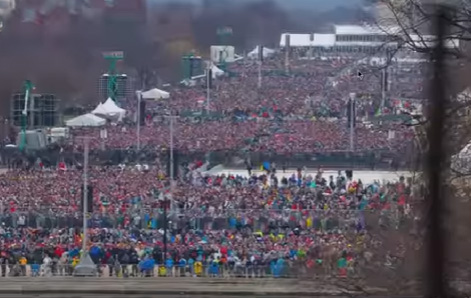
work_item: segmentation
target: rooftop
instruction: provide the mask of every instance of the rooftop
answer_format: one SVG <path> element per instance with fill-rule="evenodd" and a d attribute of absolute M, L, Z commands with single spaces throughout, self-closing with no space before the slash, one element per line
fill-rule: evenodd
<path fill-rule="evenodd" d="M 300 34 L 282 33 L 280 41 L 280 46 L 284 48 L 287 34 L 290 36 L 290 46 L 299 47 L 307 46 L 318 47 L 331 47 L 335 45 L 335 34 L 313 34 L 313 39 L 311 42 L 311 34 Z"/>
<path fill-rule="evenodd" d="M 335 34 L 340 35 L 384 35 L 388 34 L 388 32 L 392 33 L 401 31 L 396 27 L 385 27 L 381 26 L 381 27 L 374 25 L 369 24 L 365 25 L 334 25 L 335 30 Z"/>

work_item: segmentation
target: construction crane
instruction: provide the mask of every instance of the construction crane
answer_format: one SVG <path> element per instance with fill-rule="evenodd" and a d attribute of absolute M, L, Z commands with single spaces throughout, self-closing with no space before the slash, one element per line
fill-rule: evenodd
<path fill-rule="evenodd" d="M 23 85 L 23 87 L 25 94 L 24 105 L 21 118 L 21 138 L 19 146 L 20 151 L 23 151 L 26 145 L 26 138 L 27 120 L 29 101 L 29 100 L 31 96 L 31 91 L 34 90 L 34 86 L 30 80 L 26 80 Z"/>
<path fill-rule="evenodd" d="M 118 77 L 121 76 L 117 74 L 116 69 L 117 63 L 122 60 L 123 60 L 124 56 L 124 52 L 120 51 L 115 51 L 111 52 L 105 52 L 103 53 L 103 57 L 109 62 L 109 66 L 107 75 L 108 79 L 107 84 L 108 97 L 112 98 L 114 100 L 113 101 L 117 102 L 118 84 L 117 85 Z"/>

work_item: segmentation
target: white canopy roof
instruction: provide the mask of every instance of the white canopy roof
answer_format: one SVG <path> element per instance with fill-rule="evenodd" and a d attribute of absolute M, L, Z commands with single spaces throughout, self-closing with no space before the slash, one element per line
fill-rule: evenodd
<path fill-rule="evenodd" d="M 150 99 L 155 100 L 162 99 L 166 99 L 170 97 L 170 93 L 156 88 L 153 88 L 153 89 L 143 92 L 142 93 L 142 98 L 145 99 Z"/>
<path fill-rule="evenodd" d="M 102 103 L 100 102 L 96 108 L 90 113 L 93 114 L 98 114 L 105 115 L 107 111 L 106 110 Z"/>
<path fill-rule="evenodd" d="M 305 47 L 310 46 L 314 47 L 329 48 L 335 46 L 336 42 L 336 34 L 323 34 L 313 33 L 312 36 L 309 33 L 305 34 L 300 34 L 282 33 L 280 40 L 280 47 L 286 47 L 286 36 L 289 35 L 290 37 L 290 47 Z"/>
<path fill-rule="evenodd" d="M 219 68 L 215 65 L 213 64 L 211 67 L 212 75 L 213 79 L 214 79 L 222 75 L 224 75 L 224 71 Z"/>
<path fill-rule="evenodd" d="M 264 58 L 270 57 L 270 56 L 274 55 L 275 51 L 275 50 L 264 47 L 263 46 L 262 54 Z M 256 46 L 252 51 L 247 54 L 249 58 L 254 58 L 252 59 L 258 58 L 259 52 L 259 46 Z"/>
<path fill-rule="evenodd" d="M 122 120 L 122 119 L 125 115 L 126 111 L 123 109 L 117 106 L 115 102 L 110 98 L 108 98 L 102 105 L 101 103 L 90 113 L 97 115 L 101 115 L 105 117 L 117 120 Z"/>
<path fill-rule="evenodd" d="M 78 127 L 91 126 L 93 127 L 102 126 L 106 124 L 106 120 L 97 116 L 93 115 L 95 114 L 88 113 L 74 118 L 67 121 L 66 122 L 66 126 L 71 127 Z"/>
<path fill-rule="evenodd" d="M 109 98 L 108 98 L 103 105 L 104 108 L 110 113 L 125 113 L 125 110 L 117 106 L 113 99 Z"/>

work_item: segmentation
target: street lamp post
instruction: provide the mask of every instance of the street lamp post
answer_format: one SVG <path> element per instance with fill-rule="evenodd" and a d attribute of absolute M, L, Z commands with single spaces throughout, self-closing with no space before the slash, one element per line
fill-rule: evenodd
<path fill-rule="evenodd" d="M 75 268 L 74 272 L 74 276 L 96 276 L 97 272 L 97 269 L 87 250 L 88 235 L 87 231 L 88 227 L 87 217 L 88 213 L 88 173 L 89 151 L 89 143 L 92 138 L 88 137 L 81 137 L 84 142 L 84 158 L 83 181 L 83 228 L 82 251 L 82 255 L 79 263 Z"/>
<path fill-rule="evenodd" d="M 170 191 L 169 195 L 170 201 L 170 206 L 172 212 L 173 210 L 173 204 L 174 184 L 175 177 L 174 158 L 174 118 L 176 118 L 179 116 L 175 116 L 169 115 L 170 121 L 170 143 L 169 141 L 170 157 Z"/>
<path fill-rule="evenodd" d="M 142 97 L 142 91 L 136 91 L 137 97 L 138 97 L 137 112 L 137 149 L 139 152 L 140 148 L 140 123 L 141 113 L 140 109 Z"/>
<path fill-rule="evenodd" d="M 354 137 L 355 131 L 354 133 L 355 127 L 354 129 L 355 123 L 355 102 L 356 94 L 354 93 L 350 93 L 349 107 L 348 107 L 350 111 L 349 110 L 350 115 L 349 124 L 350 147 L 350 151 L 353 152 L 354 152 L 355 149 L 354 144 Z"/>
<path fill-rule="evenodd" d="M 210 107 L 211 93 L 212 76 L 212 72 L 210 63 L 208 62 L 207 68 L 206 71 L 206 109 L 209 116 Z"/>
<path fill-rule="evenodd" d="M 163 203 L 164 227 L 163 242 L 164 248 L 163 255 L 164 262 L 167 256 L 167 239 L 168 223 L 169 223 L 168 219 L 168 215 L 167 208 L 170 208 L 170 214 L 173 215 L 173 209 L 174 183 L 175 178 L 174 159 L 174 119 L 179 117 L 177 116 L 173 116 L 172 113 L 168 117 L 170 122 L 169 127 L 170 125 L 169 148 L 169 164 L 170 168 L 169 170 L 170 178 L 169 176 L 170 184 L 170 190 L 167 198 L 166 194 L 163 199 L 164 199 Z"/>

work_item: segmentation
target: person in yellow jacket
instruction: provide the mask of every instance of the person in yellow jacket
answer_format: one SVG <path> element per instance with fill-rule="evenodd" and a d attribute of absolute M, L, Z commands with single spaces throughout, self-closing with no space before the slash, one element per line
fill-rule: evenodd
<path fill-rule="evenodd" d="M 162 265 L 158 267 L 158 271 L 159 277 L 163 277 L 167 276 L 167 269 L 165 268 L 166 267 Z"/>
<path fill-rule="evenodd" d="M 20 267 L 22 276 L 26 276 L 26 270 L 27 260 L 25 256 L 21 256 L 19 260 Z"/>
<path fill-rule="evenodd" d="M 202 262 L 198 261 L 194 263 L 194 272 L 196 276 L 201 276 L 203 271 L 203 266 Z"/>
<path fill-rule="evenodd" d="M 72 260 L 72 264 L 71 264 L 74 269 L 76 265 L 79 265 L 77 264 L 81 261 L 80 260 L 76 255 Z"/>

